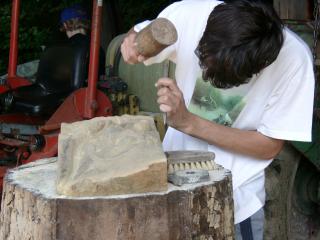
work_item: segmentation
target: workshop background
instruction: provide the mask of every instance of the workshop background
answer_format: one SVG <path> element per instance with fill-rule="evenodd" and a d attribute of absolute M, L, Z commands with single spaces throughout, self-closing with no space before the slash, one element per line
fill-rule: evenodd
<path fill-rule="evenodd" d="M 305 143 L 293 142 L 287 143 L 284 149 L 266 171 L 267 177 L 266 187 L 267 191 L 265 239 L 320 240 L 320 133 L 319 128 L 320 116 L 319 107 L 319 87 L 315 95 L 316 102 L 314 118 L 313 143 Z M 128 31 L 132 25 L 144 19 L 152 19 L 166 6 L 174 1 L 162 0 L 106 0 L 103 10 L 103 23 L 101 41 L 102 47 L 107 51 L 107 68 L 112 65 L 114 73 L 128 84 L 128 91 L 134 94 L 139 98 L 141 110 L 147 112 L 157 112 L 157 105 L 148 99 L 156 93 L 145 89 L 153 89 L 151 78 L 157 79 L 163 72 L 163 68 L 167 68 L 168 76 L 173 76 L 174 67 L 173 63 L 165 63 L 146 68 L 140 65 L 135 67 L 126 65 L 118 54 L 120 44 L 123 38 L 122 34 Z M 91 12 L 91 1 L 32 0 L 22 1 L 19 34 L 19 65 L 39 58 L 44 48 L 65 41 L 65 36 L 59 32 L 59 12 L 65 7 L 80 1 Z M 310 47 L 314 55 L 315 61 L 315 70 L 318 76 L 320 49 L 318 42 L 319 32 L 319 9 L 317 0 L 275 0 L 267 2 L 273 4 L 286 25 L 304 39 Z M 11 0 L 1 0 L 0 19 L 1 24 L 0 33 L 1 44 L 0 49 L 0 75 L 6 74 L 9 49 L 11 4 Z M 33 6 L 37 6 L 35 12 Z"/>

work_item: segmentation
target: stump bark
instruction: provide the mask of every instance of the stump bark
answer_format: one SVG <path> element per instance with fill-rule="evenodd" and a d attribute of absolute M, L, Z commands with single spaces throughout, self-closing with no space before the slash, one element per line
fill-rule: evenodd
<path fill-rule="evenodd" d="M 57 194 L 55 185 L 57 169 L 56 158 L 50 158 L 37 161 L 9 171 L 5 178 L 2 200 L 2 210 L 0 218 L 0 239 L 7 240 L 67 240 L 71 239 L 84 240 L 90 239 L 99 240 L 127 239 L 146 240 L 209 239 L 234 239 L 234 228 L 231 173 L 222 168 L 210 172 L 210 182 L 185 185 L 181 187 L 177 187 L 170 184 L 168 191 L 157 193 L 151 193 L 110 196 L 86 197 L 66 197 Z"/>

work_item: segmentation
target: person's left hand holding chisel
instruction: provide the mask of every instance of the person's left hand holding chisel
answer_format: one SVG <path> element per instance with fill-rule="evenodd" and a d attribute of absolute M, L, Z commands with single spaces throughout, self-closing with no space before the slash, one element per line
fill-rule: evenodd
<path fill-rule="evenodd" d="M 187 110 L 182 92 L 178 87 L 175 81 L 169 78 L 161 78 L 156 82 L 156 87 L 158 87 L 158 91 L 157 93 L 158 97 L 157 101 L 159 105 L 160 110 L 166 114 L 166 123 L 170 126 L 176 129 L 184 132 L 188 132 L 188 127 L 192 117 L 192 114 Z"/>

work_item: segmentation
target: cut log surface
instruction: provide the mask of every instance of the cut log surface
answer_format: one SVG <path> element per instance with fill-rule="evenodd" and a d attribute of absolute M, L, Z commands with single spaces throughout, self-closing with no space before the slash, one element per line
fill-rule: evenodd
<path fill-rule="evenodd" d="M 67 197 L 56 193 L 57 166 L 56 157 L 37 161 L 10 171 L 6 175 L 4 185 L 4 192 L 2 197 L 0 223 L 0 240 L 72 240 L 111 240 L 115 239 L 124 240 L 130 239 L 141 240 L 158 240 L 219 239 L 234 239 L 233 208 L 231 176 L 230 172 L 221 168 L 210 172 L 210 181 L 202 183 L 185 185 L 180 188 L 169 184 L 167 191 L 124 195 L 85 197 Z"/>

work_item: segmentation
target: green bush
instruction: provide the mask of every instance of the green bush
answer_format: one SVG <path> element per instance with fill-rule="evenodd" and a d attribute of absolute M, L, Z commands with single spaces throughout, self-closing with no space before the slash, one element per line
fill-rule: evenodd
<path fill-rule="evenodd" d="M 134 24 L 139 22 L 143 20 L 150 19 L 148 20 L 155 18 L 158 14 L 163 9 L 168 5 L 169 5 L 170 1 L 166 0 L 156 0 L 158 1 L 150 0 L 118 0 L 118 3 L 120 7 L 119 9 L 120 11 L 120 15 L 123 16 L 122 21 L 123 29 L 128 30 Z"/>

